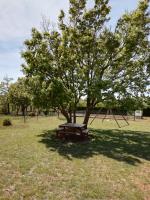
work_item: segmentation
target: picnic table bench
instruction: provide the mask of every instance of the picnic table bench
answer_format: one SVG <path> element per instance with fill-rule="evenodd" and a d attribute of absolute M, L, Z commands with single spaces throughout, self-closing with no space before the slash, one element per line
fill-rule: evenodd
<path fill-rule="evenodd" d="M 67 136 L 74 135 L 78 135 L 82 137 L 83 138 L 84 138 L 88 136 L 88 132 L 87 125 L 83 124 L 71 123 L 64 123 L 66 124 L 59 125 L 59 127 L 56 131 L 56 136 L 60 138 L 66 138 Z"/>

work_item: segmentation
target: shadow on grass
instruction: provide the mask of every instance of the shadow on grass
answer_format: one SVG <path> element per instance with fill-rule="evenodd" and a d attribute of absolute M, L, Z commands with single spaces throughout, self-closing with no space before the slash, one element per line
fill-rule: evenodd
<path fill-rule="evenodd" d="M 89 140 L 81 142 L 64 141 L 57 139 L 55 135 L 55 131 L 44 131 L 44 133 L 38 136 L 42 138 L 41 139 L 40 142 L 45 144 L 47 148 L 48 148 L 52 151 L 57 151 L 60 155 L 65 157 L 71 160 L 73 158 L 85 159 L 91 157 L 95 155 L 103 155 L 116 160 L 118 161 L 122 161 L 132 165 L 140 164 L 141 162 L 140 158 L 141 159 L 150 160 L 150 133 L 146 132 L 123 131 L 119 130 L 107 130 L 95 129 L 91 129 L 91 133 L 89 137 Z"/>

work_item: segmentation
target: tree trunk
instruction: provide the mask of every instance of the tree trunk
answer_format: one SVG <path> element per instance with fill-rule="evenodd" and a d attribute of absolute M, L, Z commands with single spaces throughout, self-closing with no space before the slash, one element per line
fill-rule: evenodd
<path fill-rule="evenodd" d="M 65 109 L 61 109 L 61 113 L 63 114 L 67 121 L 67 123 L 71 123 L 72 121 L 72 120 L 69 114 Z"/>
<path fill-rule="evenodd" d="M 7 105 L 7 113 L 10 114 L 10 106 L 8 102 Z"/>
<path fill-rule="evenodd" d="M 76 110 L 74 110 L 73 113 L 73 123 L 76 123 Z"/>
<path fill-rule="evenodd" d="M 37 109 L 37 121 L 38 119 L 39 113 L 39 109 Z"/>
<path fill-rule="evenodd" d="M 136 120 L 135 111 L 134 109 L 134 122 Z"/>
<path fill-rule="evenodd" d="M 17 106 L 16 111 L 16 115 L 18 116 L 20 108 L 20 106 Z"/>
<path fill-rule="evenodd" d="M 69 109 L 69 114 L 70 122 L 68 123 L 72 123 L 72 111 L 73 110 Z"/>
<path fill-rule="evenodd" d="M 23 105 L 22 109 L 22 113 L 24 120 L 24 124 L 26 122 L 25 111 L 25 107 Z"/>
<path fill-rule="evenodd" d="M 86 111 L 83 123 L 84 124 L 88 125 L 88 123 L 91 112 L 90 107 L 89 109 L 87 106 Z"/>
<path fill-rule="evenodd" d="M 59 111 L 59 109 L 57 112 L 58 120 L 60 116 L 58 115 L 60 114 Z"/>

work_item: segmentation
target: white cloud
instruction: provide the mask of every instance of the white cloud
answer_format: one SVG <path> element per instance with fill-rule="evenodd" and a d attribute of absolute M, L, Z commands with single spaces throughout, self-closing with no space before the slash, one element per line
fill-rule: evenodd
<path fill-rule="evenodd" d="M 42 15 L 46 16 L 46 17 L 55 22 L 59 13 L 60 9 L 67 9 L 68 5 L 68 0 L 62 0 L 64 1 L 56 0 L 0 0 L 0 81 L 7 74 L 8 76 L 17 78 L 20 74 L 21 66 L 22 61 L 20 57 L 20 52 L 23 46 L 24 40 L 29 37 L 32 27 L 40 27 L 40 23 L 42 20 Z"/>
<path fill-rule="evenodd" d="M 18 76 L 22 76 L 21 67 L 20 69 L 21 60 L 19 52 L 11 52 L 9 53 L 1 53 L 0 56 L 0 81 L 2 80 L 4 76 L 8 75 L 8 77 L 14 77 L 12 78 L 17 79 Z"/>
<path fill-rule="evenodd" d="M 64 8 L 68 6 L 67 0 L 59 1 L 61 0 L 9 0 L 1 0 L 0 3 L 0 40 L 5 40 L 17 38 L 21 38 L 29 35 L 30 33 L 31 28 L 34 26 L 38 27 L 40 25 L 41 17 L 43 15 L 47 15 L 45 16 L 50 17 L 51 21 L 56 21 L 58 13 L 61 8 Z"/>

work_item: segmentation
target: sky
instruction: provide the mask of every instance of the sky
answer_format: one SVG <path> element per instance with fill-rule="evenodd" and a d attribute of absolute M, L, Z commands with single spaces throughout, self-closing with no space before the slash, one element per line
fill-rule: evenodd
<path fill-rule="evenodd" d="M 23 44 L 26 39 L 30 38 L 31 32 L 32 27 L 40 28 L 43 16 L 50 20 L 51 22 L 55 23 L 57 22 L 57 18 L 61 9 L 68 10 L 69 4 L 69 0 L 0 0 L 0 82 L 6 76 L 14 78 L 15 81 L 19 77 L 24 75 L 21 71 L 21 64 L 24 62 L 21 57 L 20 53 L 23 49 L 24 45 Z M 110 15 L 111 19 L 109 23 L 112 28 L 115 26 L 117 19 L 121 17 L 122 14 L 126 11 L 131 11 L 135 9 L 138 4 L 138 0 L 110 0 L 110 5 L 112 8 Z M 94 1 L 90 0 L 88 1 Z"/>

